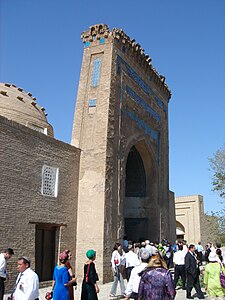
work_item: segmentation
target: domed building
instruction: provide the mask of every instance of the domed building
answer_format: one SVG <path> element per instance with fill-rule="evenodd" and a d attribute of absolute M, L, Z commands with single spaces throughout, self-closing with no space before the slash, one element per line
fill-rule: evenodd
<path fill-rule="evenodd" d="M 71 251 L 75 253 L 77 215 L 77 204 L 79 169 L 80 150 L 68 144 L 54 139 L 53 128 L 47 121 L 45 109 L 39 106 L 32 94 L 13 84 L 5 83 L 0 83 L 0 155 L 1 191 L 0 195 L 1 207 L 0 229 L 1 243 L 3 248 L 10 246 L 14 249 L 15 255 L 9 263 L 9 270 L 11 279 L 16 275 L 15 269 L 17 258 L 22 255 L 31 256 L 32 264 L 39 276 L 41 283 L 52 279 L 53 270 L 58 253 L 58 243 L 64 247 L 71 243 Z M 7 290 L 11 290 L 14 281 L 10 280 Z"/>
<path fill-rule="evenodd" d="M 0 115 L 4 116 L 10 120 L 14 121 L 40 132 L 53 137 L 53 130 L 52 126 L 48 122 L 46 116 L 45 109 L 37 104 L 36 99 L 30 92 L 26 92 L 21 88 L 13 84 L 5 83 L 0 83 Z"/>

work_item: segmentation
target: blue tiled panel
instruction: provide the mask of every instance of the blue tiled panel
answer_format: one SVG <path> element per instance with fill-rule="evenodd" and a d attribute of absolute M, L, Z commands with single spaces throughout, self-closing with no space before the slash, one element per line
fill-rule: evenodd
<path fill-rule="evenodd" d="M 85 47 L 90 47 L 90 42 L 85 42 L 85 46 L 84 44 Z"/>
<path fill-rule="evenodd" d="M 158 150 L 157 157 L 158 155 L 157 159 L 158 165 L 160 164 L 160 133 L 156 131 L 153 129 L 148 125 L 133 112 L 131 111 L 126 107 L 126 112 L 125 110 L 126 115 L 127 115 L 137 123 L 138 127 L 144 129 L 145 133 L 152 138 L 157 145 Z"/>
<path fill-rule="evenodd" d="M 102 44 L 106 43 L 105 42 L 105 38 L 100 38 L 100 39 L 99 43 Z"/>
<path fill-rule="evenodd" d="M 137 122 L 139 128 L 143 128 L 144 129 L 146 134 L 150 136 L 157 144 L 158 145 L 159 136 L 159 132 L 158 132 L 153 129 L 148 125 L 133 112 L 131 112 L 127 107 L 126 110 L 126 114 L 135 121 Z"/>
<path fill-rule="evenodd" d="M 125 54 L 126 52 L 126 48 L 123 44 L 122 49 L 122 50 Z"/>
<path fill-rule="evenodd" d="M 101 60 L 100 58 L 96 58 L 93 63 L 92 76 L 91 85 L 94 87 L 98 86 L 100 78 L 100 72 L 101 64 Z"/>
<path fill-rule="evenodd" d="M 118 54 L 117 59 L 117 73 L 120 74 L 121 70 L 121 64 L 124 64 L 126 68 L 126 71 L 129 77 L 133 79 L 138 85 L 147 95 L 151 95 L 155 100 L 158 106 L 164 110 L 165 112 L 167 111 L 167 107 L 163 102 L 152 90 L 139 75 L 135 72 L 128 63 L 126 63 Z"/>
<path fill-rule="evenodd" d="M 140 97 L 128 86 L 126 86 L 126 92 L 127 92 L 129 96 L 130 95 L 132 99 L 146 110 L 156 121 L 160 122 L 161 120 L 160 116 L 152 109 L 150 105 L 149 105 Z"/>
<path fill-rule="evenodd" d="M 88 106 L 91 107 L 96 107 L 96 99 L 90 99 L 88 102 Z"/>

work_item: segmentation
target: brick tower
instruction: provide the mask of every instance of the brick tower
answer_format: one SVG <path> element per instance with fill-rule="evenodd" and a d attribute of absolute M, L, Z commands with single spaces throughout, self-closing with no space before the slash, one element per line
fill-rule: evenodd
<path fill-rule="evenodd" d="M 153 67 L 150 58 L 135 40 L 131 40 L 122 30 L 116 29 L 110 31 L 107 25 L 99 24 L 91 27 L 81 35 L 84 43 L 84 51 L 73 128 L 72 145 L 81 148 L 78 206 L 77 241 L 77 269 L 78 275 L 85 260 L 85 252 L 90 248 L 97 250 L 97 258 L 96 262 L 100 279 L 105 282 L 110 280 L 110 261 L 113 244 L 121 240 L 124 233 L 134 241 L 147 238 L 153 241 L 158 241 L 164 238 L 172 239 L 175 235 L 175 220 L 170 218 L 168 213 L 173 205 L 173 201 L 169 200 L 168 123 L 168 105 L 171 94 L 165 82 L 165 77 L 161 76 Z"/>

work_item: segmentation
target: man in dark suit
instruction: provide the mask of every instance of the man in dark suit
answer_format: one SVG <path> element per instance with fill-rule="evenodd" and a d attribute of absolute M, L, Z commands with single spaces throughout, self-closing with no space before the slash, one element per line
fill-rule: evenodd
<path fill-rule="evenodd" d="M 199 299 L 203 299 L 205 298 L 200 286 L 199 280 L 199 276 L 200 272 L 197 262 L 197 259 L 195 255 L 195 246 L 192 244 L 190 244 L 188 248 L 189 251 L 187 253 L 185 257 L 185 268 L 187 275 L 187 298 L 190 299 L 194 299 L 193 295 L 192 297 L 191 295 L 191 291 L 193 287 L 194 287 L 197 293 L 197 295 Z"/>

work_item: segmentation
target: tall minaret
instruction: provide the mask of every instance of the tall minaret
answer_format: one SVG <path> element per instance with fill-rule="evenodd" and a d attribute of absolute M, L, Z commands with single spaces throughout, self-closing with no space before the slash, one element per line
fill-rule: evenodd
<path fill-rule="evenodd" d="M 165 237 L 169 238 L 168 225 L 169 220 L 166 214 L 169 207 L 168 129 L 168 105 L 171 94 L 165 82 L 165 78 L 159 74 L 152 66 L 150 56 L 144 54 L 144 50 L 135 41 L 130 39 L 122 30 L 116 29 L 110 31 L 107 25 L 99 24 L 91 27 L 81 35 L 84 43 L 84 51 L 73 127 L 72 144 L 81 149 L 77 223 L 77 268 L 77 273 L 82 272 L 82 266 L 85 259 L 85 253 L 90 247 L 97 251 L 97 258 L 96 263 L 101 280 L 105 282 L 110 280 L 110 261 L 113 244 L 117 241 L 121 242 L 125 229 L 129 232 L 133 239 L 142 234 L 146 237 L 156 240 Z"/>

